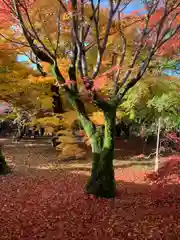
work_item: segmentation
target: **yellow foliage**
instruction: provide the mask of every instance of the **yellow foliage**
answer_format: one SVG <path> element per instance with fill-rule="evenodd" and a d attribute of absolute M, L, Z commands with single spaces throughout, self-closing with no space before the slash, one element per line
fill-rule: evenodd
<path fill-rule="evenodd" d="M 61 72 L 66 80 L 70 79 L 69 78 L 68 72 L 70 61 L 71 60 L 63 58 L 58 60 L 58 65 Z"/>
<path fill-rule="evenodd" d="M 61 130 L 57 132 L 57 135 L 61 134 L 64 136 L 59 136 L 57 143 L 61 143 L 56 146 L 56 150 L 61 152 L 60 156 L 61 158 L 72 157 L 74 158 L 75 157 L 79 158 L 83 156 L 85 153 L 85 151 L 81 148 L 79 146 L 76 142 L 76 140 L 74 136 L 73 135 L 71 130 L 67 129 L 68 130 Z"/>
<path fill-rule="evenodd" d="M 72 132 L 71 130 L 61 130 L 59 131 L 55 134 L 60 135 L 71 137 L 73 137 Z"/>
<path fill-rule="evenodd" d="M 77 118 L 77 113 L 76 112 L 72 110 L 73 111 L 69 111 L 63 114 L 63 117 L 64 125 L 66 128 L 70 128 L 73 123 Z"/>
<path fill-rule="evenodd" d="M 64 21 L 68 21 L 72 18 L 71 17 L 69 13 L 64 13 L 62 17 L 62 20 Z"/>
<path fill-rule="evenodd" d="M 52 134 L 54 130 L 54 128 L 52 127 L 47 126 L 49 127 L 47 127 L 46 125 L 45 130 L 45 134 L 47 135 L 48 134 Z"/>
<path fill-rule="evenodd" d="M 68 144 L 72 144 L 76 143 L 76 139 L 69 136 L 60 136 L 59 139 L 62 143 Z"/>
<path fill-rule="evenodd" d="M 30 75 L 28 78 L 28 81 L 31 83 L 37 84 L 40 83 L 38 84 L 42 83 L 44 84 L 47 83 L 54 83 L 54 79 L 53 76 L 45 76 L 47 77 L 40 76 L 36 77 L 38 76 L 34 76 Z"/>
<path fill-rule="evenodd" d="M 44 72 L 49 72 L 50 71 L 50 67 L 49 63 L 43 62 L 41 62 L 41 64 L 43 68 Z"/>
<path fill-rule="evenodd" d="M 55 116 L 50 116 L 52 117 L 47 117 L 36 119 L 35 118 L 33 122 L 32 120 L 32 124 L 39 124 L 45 126 L 53 127 L 60 126 L 62 123 L 62 121 L 58 118 Z"/>

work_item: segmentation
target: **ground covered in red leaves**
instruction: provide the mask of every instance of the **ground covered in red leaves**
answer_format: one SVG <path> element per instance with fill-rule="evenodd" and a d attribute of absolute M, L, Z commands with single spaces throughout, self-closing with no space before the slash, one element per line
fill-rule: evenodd
<path fill-rule="evenodd" d="M 102 240 L 121 240 L 125 239 L 140 240 L 150 239 L 157 240 L 166 240 L 180 239 L 180 190 L 179 186 L 180 174 L 180 164 L 177 156 L 172 156 L 165 164 L 166 166 L 160 171 L 159 175 L 147 175 L 147 171 L 133 167 L 117 170 L 116 174 L 118 193 L 116 198 L 112 200 L 100 199 L 96 199 L 92 197 L 87 197 L 84 193 L 84 186 L 87 181 L 87 176 L 82 174 L 74 173 L 66 170 L 46 170 L 31 168 L 23 170 L 19 168 L 15 169 L 13 173 L 5 176 L 0 176 L 0 239 L 17 240 L 33 240 L 37 239 L 56 240 Z M 29 154 L 29 158 L 40 158 L 40 150 L 38 153 L 31 149 Z M 18 155 L 16 150 L 4 150 L 5 154 Z M 49 157 L 42 153 L 41 160 Z M 22 150 L 18 153 L 22 155 Z M 9 157 L 13 162 L 12 157 Z"/>

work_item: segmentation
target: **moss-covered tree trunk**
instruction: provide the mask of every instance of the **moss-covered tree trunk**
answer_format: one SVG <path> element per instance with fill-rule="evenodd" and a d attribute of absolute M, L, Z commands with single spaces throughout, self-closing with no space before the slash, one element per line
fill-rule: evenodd
<path fill-rule="evenodd" d="M 86 191 L 88 194 L 92 194 L 97 197 L 114 198 L 116 190 L 115 184 L 113 163 L 114 155 L 114 148 L 115 128 L 116 110 L 117 108 L 116 103 L 109 103 L 102 100 L 100 108 L 104 113 L 105 121 L 104 136 L 102 136 L 95 126 L 91 121 L 88 116 L 83 102 L 80 98 L 76 83 L 72 85 L 69 89 L 65 84 L 64 88 L 66 96 L 73 108 L 77 113 L 77 115 L 87 135 L 91 141 L 92 151 L 92 172 L 86 187 Z M 52 68 L 52 71 L 58 82 L 64 82 L 63 78 L 57 66 L 55 64 Z M 70 66 L 69 73 L 70 79 L 76 82 L 75 69 L 75 64 L 72 68 L 72 70 Z"/>
<path fill-rule="evenodd" d="M 0 174 L 5 174 L 9 172 L 9 168 L 2 153 L 1 148 L 0 151 Z"/>
<path fill-rule="evenodd" d="M 104 113 L 105 117 L 105 127 L 103 139 L 103 146 L 101 146 L 99 136 L 95 135 L 91 140 L 92 150 L 92 156 L 93 160 L 91 176 L 90 177 L 87 185 L 86 188 L 87 193 L 95 195 L 97 197 L 113 198 L 115 196 L 116 190 L 114 174 L 113 162 L 114 156 L 114 149 L 115 127 L 115 117 L 116 113 L 114 108 L 113 110 Z"/>

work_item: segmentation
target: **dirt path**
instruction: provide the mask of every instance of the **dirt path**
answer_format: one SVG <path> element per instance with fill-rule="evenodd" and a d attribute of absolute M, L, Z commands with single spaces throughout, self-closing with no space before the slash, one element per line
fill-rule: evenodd
<path fill-rule="evenodd" d="M 8 139 L 4 141 L 1 140 L 1 144 L 3 142 L 3 146 L 2 149 L 8 163 L 15 171 L 33 169 L 40 169 L 45 165 L 51 164 L 51 163 L 55 164 L 58 160 L 58 154 L 55 150 L 51 145 L 49 139 L 39 139 L 35 140 L 31 139 L 27 140 L 24 140 L 19 143 L 13 143 Z"/>

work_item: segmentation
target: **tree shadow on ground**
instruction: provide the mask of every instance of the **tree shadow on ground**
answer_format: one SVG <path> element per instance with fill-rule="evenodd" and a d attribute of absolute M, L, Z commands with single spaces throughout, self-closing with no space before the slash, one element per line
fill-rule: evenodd
<path fill-rule="evenodd" d="M 145 143 L 142 139 L 138 138 L 132 138 L 128 140 L 124 140 L 117 138 L 116 137 L 115 144 L 115 159 L 123 161 L 121 160 L 124 160 L 125 161 L 130 158 L 143 153 L 148 155 L 154 151 L 155 147 L 156 146 L 152 143 L 153 144 L 145 144 Z M 91 148 L 84 145 L 86 144 L 80 144 L 78 145 L 86 151 L 86 157 L 87 159 L 91 158 Z"/>
<path fill-rule="evenodd" d="M 172 155 L 164 158 L 162 163 L 162 167 L 160 167 L 157 173 L 148 174 L 147 179 L 154 181 L 162 181 L 168 183 L 169 179 L 171 182 L 173 178 L 176 182 L 179 178 L 180 180 L 180 155 Z"/>
<path fill-rule="evenodd" d="M 78 163 L 69 163 L 69 162 L 66 164 L 61 165 L 61 163 L 58 167 L 58 165 L 54 165 L 54 168 L 64 169 L 68 171 L 89 171 L 90 173 L 91 169 L 91 165 L 89 161 L 89 163 L 85 162 L 81 163 L 78 160 Z M 134 167 L 145 168 L 143 167 L 152 168 L 153 166 L 153 162 L 148 162 L 150 163 L 144 162 L 130 162 L 126 164 L 121 163 L 121 164 L 114 165 L 114 168 L 115 170 L 125 168 Z"/>
<path fill-rule="evenodd" d="M 160 190 L 158 186 L 153 187 L 147 184 L 139 184 L 132 182 L 117 181 L 117 195 L 115 199 L 97 199 L 84 193 L 84 187 L 87 181 L 87 175 L 71 173 L 70 171 L 59 170 L 53 171 L 39 169 L 35 170 L 31 170 L 24 173 L 17 172 L 8 176 L 0 177 L 1 182 L 0 189 L 1 194 L 0 201 L 2 207 L 0 221 L 0 233 L 1 239 L 48 239 L 63 239 L 74 240 L 85 239 L 83 240 L 97 239 L 101 240 L 120 239 L 124 240 L 131 239 L 180 239 L 180 234 L 179 227 L 180 221 L 179 217 L 180 211 L 180 206 L 179 202 L 180 190 L 178 185 L 166 185 Z M 174 193 L 171 197 L 172 202 L 163 202 L 159 200 L 170 199 L 169 192 L 172 192 L 172 188 Z"/>

